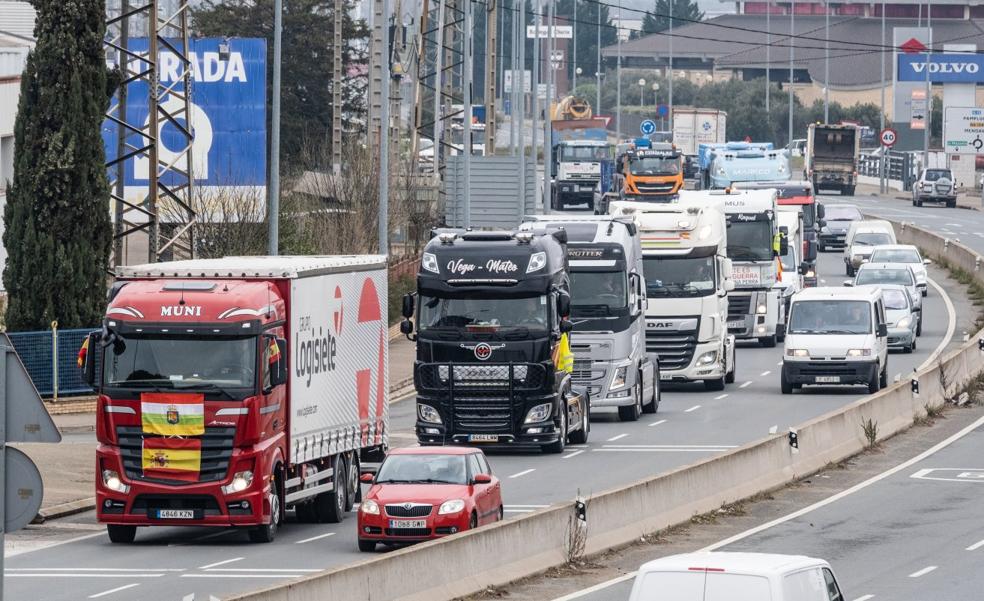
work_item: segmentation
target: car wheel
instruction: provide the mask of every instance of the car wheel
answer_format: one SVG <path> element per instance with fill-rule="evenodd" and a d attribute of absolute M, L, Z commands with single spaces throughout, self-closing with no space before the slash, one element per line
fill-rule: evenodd
<path fill-rule="evenodd" d="M 588 405 L 589 401 L 585 400 L 582 408 L 581 425 L 577 431 L 570 433 L 569 440 L 572 444 L 586 444 L 588 440 L 590 429 L 590 420 L 589 416 L 590 410 Z"/>
<path fill-rule="evenodd" d="M 641 391 L 641 383 L 635 387 L 635 402 L 630 406 L 622 406 L 618 407 L 619 420 L 633 422 L 638 420 L 642 412 L 641 401 L 642 392 Z"/>
<path fill-rule="evenodd" d="M 928 296 L 928 288 L 921 290 L 921 296 L 925 298 L 926 297 Z"/>
<path fill-rule="evenodd" d="M 358 542 L 358 547 L 360 552 L 374 552 L 376 547 L 376 541 L 359 539 Z"/>
<path fill-rule="evenodd" d="M 818 251 L 821 252 L 826 252 L 826 248 L 825 245 L 821 244 L 819 244 L 818 247 Z"/>
<path fill-rule="evenodd" d="M 504 518 L 504 508 L 501 504 L 498 509 L 497 520 L 498 521 L 502 521 Z"/>
<path fill-rule="evenodd" d="M 558 430 L 559 434 L 557 442 L 542 446 L 542 450 L 547 453 L 558 454 L 564 451 L 568 434 L 567 429 L 567 411 L 566 407 L 562 407 L 560 413 L 560 422 Z"/>
<path fill-rule="evenodd" d="M 478 526 L 478 518 L 476 513 L 472 512 L 471 517 L 470 515 L 468 530 L 475 530 Z"/>
<path fill-rule="evenodd" d="M 917 342 L 915 338 L 914 338 L 912 342 L 911 347 L 912 351 L 915 351 L 917 348 Z"/>
<path fill-rule="evenodd" d="M 870 377 L 868 384 L 868 390 L 869 394 L 873 394 L 879 391 L 880 375 L 877 369 Z"/>
<path fill-rule="evenodd" d="M 774 333 L 773 335 L 765 337 L 760 337 L 758 340 L 761 346 L 768 348 L 772 348 L 776 347 L 777 343 L 777 337 Z"/>
<path fill-rule="evenodd" d="M 880 377 L 879 384 L 880 388 L 886 388 L 888 385 L 887 367 L 887 363 L 882 369 Z"/>
<path fill-rule="evenodd" d="M 788 381 L 785 369 L 781 369 L 780 372 L 781 394 L 792 394 L 793 389 L 791 385 Z"/>
<path fill-rule="evenodd" d="M 279 528 L 281 517 L 281 509 L 280 478 L 276 472 L 272 475 L 271 484 L 272 489 L 268 496 L 270 505 L 270 518 L 268 523 L 257 527 L 252 528 L 248 531 L 248 535 L 251 542 L 258 543 L 270 543 L 274 541 Z"/>
<path fill-rule="evenodd" d="M 347 492 L 347 473 L 344 458 L 340 455 L 335 457 L 334 466 L 334 487 L 331 491 L 319 494 L 314 498 L 320 522 L 325 523 L 340 523 L 344 520 Z"/>
<path fill-rule="evenodd" d="M 923 206 L 923 202 L 921 199 L 917 199 L 916 201 L 916 205 L 917 207 L 921 207 Z"/>
<path fill-rule="evenodd" d="M 913 349 L 913 344 L 910 343 L 910 344 L 906 346 L 902 349 L 905 354 L 910 354 L 913 352 L 914 348 Z"/>
<path fill-rule="evenodd" d="M 121 544 L 128 544 L 134 542 L 136 531 L 136 526 L 124 525 L 119 525 L 107 524 L 107 533 L 109 538 L 112 543 Z"/>
<path fill-rule="evenodd" d="M 922 321 L 921 312 L 920 314 L 917 321 L 916 336 L 921 336 L 922 332 Z"/>
<path fill-rule="evenodd" d="M 852 277 L 855 275 L 854 270 L 851 265 L 847 264 L 845 264 L 845 270 L 846 276 Z"/>

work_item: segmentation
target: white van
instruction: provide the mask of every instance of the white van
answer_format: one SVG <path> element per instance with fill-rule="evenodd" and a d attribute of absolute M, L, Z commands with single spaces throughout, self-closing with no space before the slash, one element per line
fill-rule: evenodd
<path fill-rule="evenodd" d="M 853 276 L 857 268 L 865 261 L 869 260 L 874 247 L 880 245 L 893 245 L 897 243 L 893 227 L 888 221 L 880 220 L 865 220 L 852 222 L 845 239 L 844 261 L 846 275 Z"/>
<path fill-rule="evenodd" d="M 845 601 L 832 569 L 826 561 L 804 556 L 753 553 L 701 552 L 666 557 L 644 564 L 638 571 L 629 600 L 634 601 Z"/>
<path fill-rule="evenodd" d="M 887 385 L 888 330 L 881 288 L 864 286 L 855 288 L 820 287 L 806 289 L 793 296 L 785 341 L 785 347 L 781 372 L 781 389 L 783 394 L 789 394 L 807 384 L 832 385 L 867 385 L 870 394 Z"/>

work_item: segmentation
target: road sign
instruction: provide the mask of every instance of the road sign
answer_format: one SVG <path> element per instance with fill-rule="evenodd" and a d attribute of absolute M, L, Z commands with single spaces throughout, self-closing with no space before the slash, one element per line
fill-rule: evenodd
<path fill-rule="evenodd" d="M 926 129 L 927 100 L 925 89 L 916 89 L 911 91 L 911 96 L 910 129 Z"/>
<path fill-rule="evenodd" d="M 553 27 L 553 37 L 560 39 L 573 39 L 573 26 L 565 25 L 558 25 Z M 537 37 L 537 29 L 535 25 L 528 25 L 526 38 L 531 39 L 535 37 L 544 38 L 549 38 L 550 28 L 546 25 L 540 25 L 539 30 L 539 34 Z"/>
<path fill-rule="evenodd" d="M 506 70 L 504 73 L 504 80 L 503 85 L 505 93 L 512 93 L 513 89 L 513 83 L 514 75 L 512 70 Z M 523 93 L 530 93 L 531 90 L 532 74 L 531 70 L 523 70 Z M 518 71 L 517 69 L 516 79 L 519 79 Z"/>
<path fill-rule="evenodd" d="M 669 108 L 667 104 L 659 104 L 657 107 L 657 115 L 660 117 L 667 117 L 669 114 Z"/>
<path fill-rule="evenodd" d="M 971 107 L 946 107 L 944 113 L 943 128 L 944 150 L 948 153 L 971 154 L 981 154 L 984 150 L 984 109 Z"/>
<path fill-rule="evenodd" d="M 656 122 L 650 119 L 646 119 L 641 122 L 640 126 L 640 130 L 642 134 L 647 135 L 654 133 L 656 130 Z"/>
<path fill-rule="evenodd" d="M 891 147 L 897 142 L 898 136 L 897 131 L 891 128 L 886 128 L 881 131 L 879 136 L 882 145 L 887 147 Z"/>

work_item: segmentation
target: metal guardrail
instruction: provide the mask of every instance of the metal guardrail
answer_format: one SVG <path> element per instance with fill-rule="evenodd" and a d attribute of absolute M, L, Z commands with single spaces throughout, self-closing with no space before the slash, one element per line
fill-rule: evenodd
<path fill-rule="evenodd" d="M 39 393 L 43 396 L 52 396 L 56 398 L 60 395 L 68 396 L 88 394 L 94 392 L 84 380 L 82 372 L 77 366 L 77 357 L 86 335 L 97 328 L 59 330 L 55 321 L 51 330 L 23 332 L 8 332 L 8 337 L 18 353 Z"/>
<path fill-rule="evenodd" d="M 911 183 L 916 177 L 915 171 L 916 163 L 913 153 L 909 152 L 889 151 L 885 156 L 885 172 L 887 179 L 902 182 L 904 191 L 911 191 Z M 862 154 L 859 161 L 859 175 L 878 178 L 880 175 L 880 155 Z"/>

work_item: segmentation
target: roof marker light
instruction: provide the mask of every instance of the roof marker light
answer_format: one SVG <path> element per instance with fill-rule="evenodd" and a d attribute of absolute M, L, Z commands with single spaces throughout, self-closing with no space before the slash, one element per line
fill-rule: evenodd
<path fill-rule="evenodd" d="M 526 272 L 528 274 L 538 271 L 546 265 L 546 252 L 538 252 L 531 255 L 529 263 Z"/>

